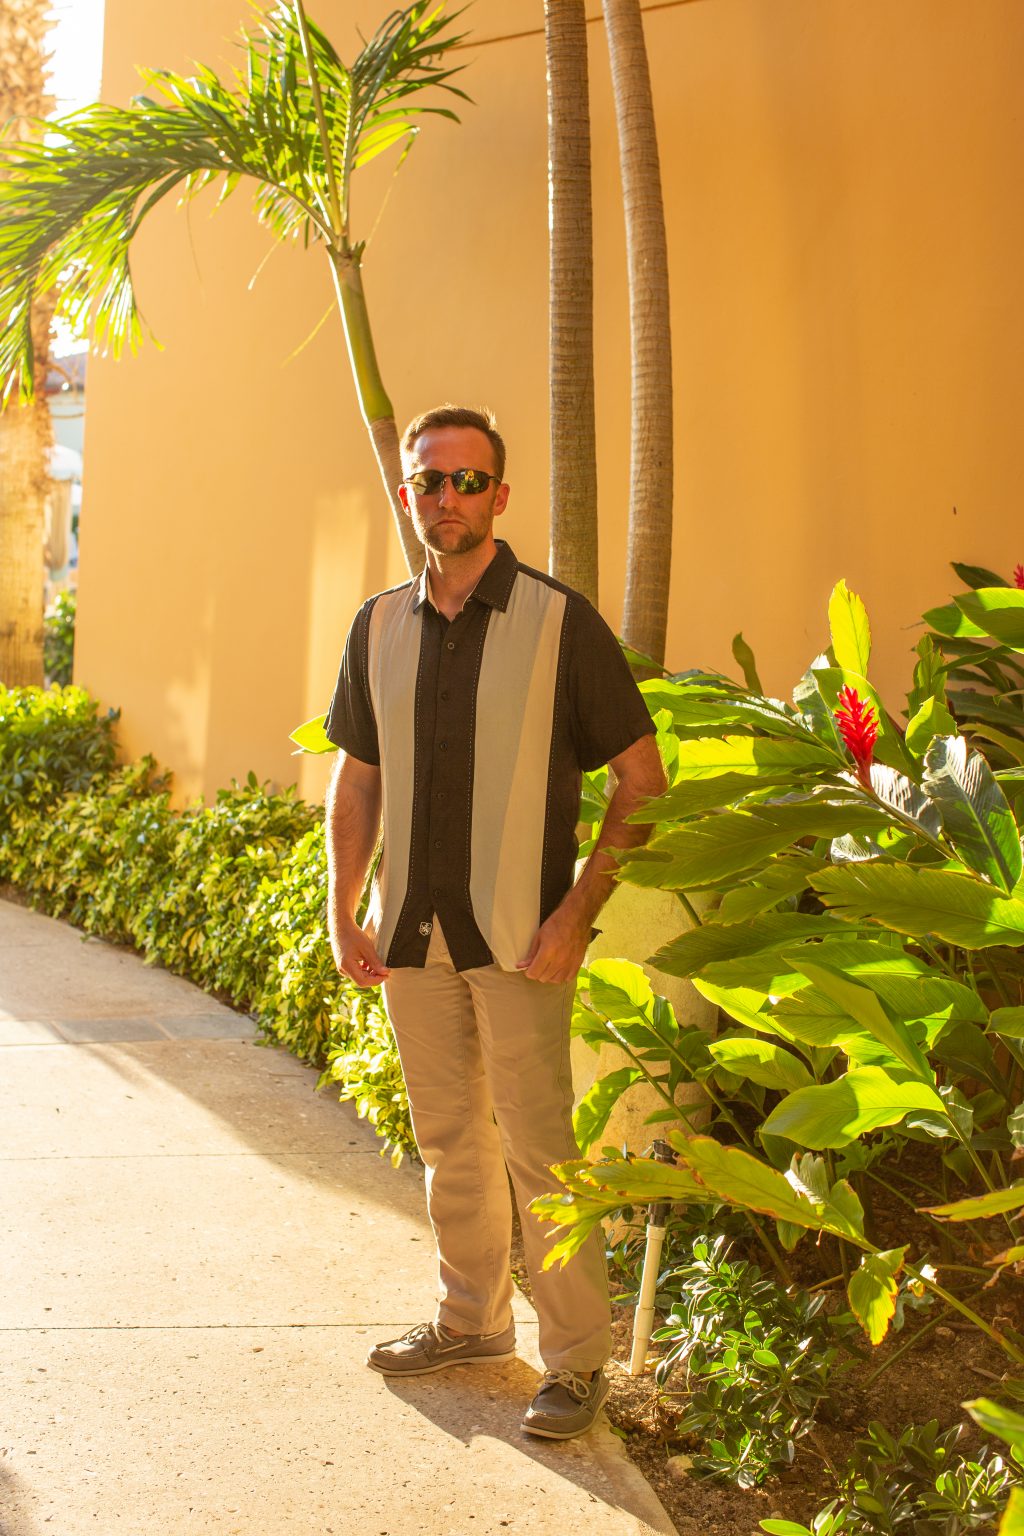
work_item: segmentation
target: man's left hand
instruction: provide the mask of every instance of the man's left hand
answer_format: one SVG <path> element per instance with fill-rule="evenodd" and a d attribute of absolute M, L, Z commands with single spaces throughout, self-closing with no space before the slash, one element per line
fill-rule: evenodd
<path fill-rule="evenodd" d="M 524 972 L 529 979 L 550 983 L 562 983 L 575 979 L 583 963 L 592 928 L 589 922 L 584 923 L 558 908 L 537 931 L 527 956 L 517 964 L 517 969 Z"/>

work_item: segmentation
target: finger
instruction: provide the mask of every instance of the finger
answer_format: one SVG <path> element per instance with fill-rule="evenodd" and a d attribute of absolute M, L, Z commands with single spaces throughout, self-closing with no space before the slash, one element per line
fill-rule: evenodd
<path fill-rule="evenodd" d="M 517 963 L 517 969 L 526 970 L 535 962 L 540 946 L 540 934 L 539 930 L 535 935 L 525 958 Z"/>

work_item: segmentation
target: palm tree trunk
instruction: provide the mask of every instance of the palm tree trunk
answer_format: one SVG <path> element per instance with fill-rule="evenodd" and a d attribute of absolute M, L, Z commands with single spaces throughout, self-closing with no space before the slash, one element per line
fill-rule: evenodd
<path fill-rule="evenodd" d="M 586 17 L 584 0 L 545 0 L 549 170 L 549 237 L 550 571 L 556 578 L 584 593 L 596 606 L 598 601 L 598 540 L 593 347 L 593 271 L 590 140 Z"/>
<path fill-rule="evenodd" d="M 44 522 L 52 428 L 45 390 L 53 300 L 51 296 L 32 306 L 32 325 L 35 354 L 35 389 L 32 403 L 20 404 L 15 397 L 0 415 L 0 681 L 9 686 L 43 685 Z M 45 38 L 53 23 L 47 0 L 2 0 L 0 7 L 0 126 L 7 124 L 7 133 L 24 139 L 33 131 L 27 119 L 44 116 L 54 105 L 46 91 Z"/>
<path fill-rule="evenodd" d="M 363 419 L 368 431 L 409 570 L 414 575 L 423 567 L 424 551 L 413 531 L 411 523 L 398 498 L 398 487 L 402 479 L 399 439 L 392 404 L 384 388 L 376 357 L 363 289 L 359 258 L 354 252 L 340 253 L 332 248 L 329 252 L 353 378 Z"/>
<path fill-rule="evenodd" d="M 671 561 L 673 453 L 671 349 L 667 247 L 651 87 L 639 0 L 603 0 L 618 131 L 626 224 L 630 305 L 632 388 L 630 499 L 626 589 L 623 634 L 628 644 L 660 665 L 664 665 Z"/>

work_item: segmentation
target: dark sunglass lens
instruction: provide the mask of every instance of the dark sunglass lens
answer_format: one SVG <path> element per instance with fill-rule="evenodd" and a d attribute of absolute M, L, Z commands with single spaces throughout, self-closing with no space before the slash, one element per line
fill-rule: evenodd
<path fill-rule="evenodd" d="M 418 496 L 433 495 L 439 491 L 443 483 L 445 477 L 442 472 L 435 470 L 428 470 L 409 476 L 407 483 Z"/>
<path fill-rule="evenodd" d="M 451 476 L 453 487 L 459 495 L 474 495 L 483 492 L 489 484 L 491 478 L 484 472 L 473 469 L 461 469 L 453 472 Z"/>

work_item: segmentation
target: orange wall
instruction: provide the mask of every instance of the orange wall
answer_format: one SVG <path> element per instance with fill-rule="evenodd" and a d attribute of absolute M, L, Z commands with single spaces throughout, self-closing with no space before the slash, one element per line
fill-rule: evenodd
<path fill-rule="evenodd" d="M 1019 102 L 1024 16 L 1019 0 L 770 0 L 696 0 L 646 16 L 667 210 L 673 305 L 677 469 L 669 663 L 731 668 L 730 639 L 742 627 L 771 691 L 784 694 L 825 640 L 825 600 L 839 576 L 866 598 L 876 628 L 876 679 L 896 704 L 919 612 L 956 588 L 952 558 L 1009 569 L 1024 555 L 1017 505 L 1023 437 L 1018 424 L 1024 305 L 1017 267 L 1024 242 L 1024 149 Z M 90 365 L 76 679 L 122 711 L 125 752 L 150 751 L 175 770 L 181 795 L 205 792 L 249 771 L 320 794 L 327 765 L 290 757 L 289 728 L 326 707 L 348 621 L 364 596 L 404 574 L 356 407 L 337 315 L 289 362 L 333 302 L 326 261 L 317 251 L 275 250 L 251 292 L 246 285 L 271 246 L 241 187 L 221 210 L 161 208 L 141 240 L 134 265 L 144 315 L 166 349 Z M 368 233 L 387 187 L 391 195 L 366 259 L 366 283 L 383 371 L 400 421 L 444 397 L 491 404 L 509 441 L 512 496 L 503 531 L 522 559 L 543 567 L 547 558 L 547 214 L 543 37 L 480 42 L 542 26 L 541 0 L 477 0 L 464 19 L 478 45 L 466 50 L 464 126 L 429 121 L 399 178 L 371 167 L 356 201 L 356 234 Z M 602 610 L 619 623 L 628 488 L 629 356 L 621 200 L 603 26 L 591 26 Z M 244 0 L 107 0 L 104 99 L 120 103 L 138 88 L 133 63 L 228 65 Z M 313 13 L 348 57 L 389 7 L 376 0 L 322 0 Z M 459 230 L 457 212 L 469 206 L 477 227 Z"/>

